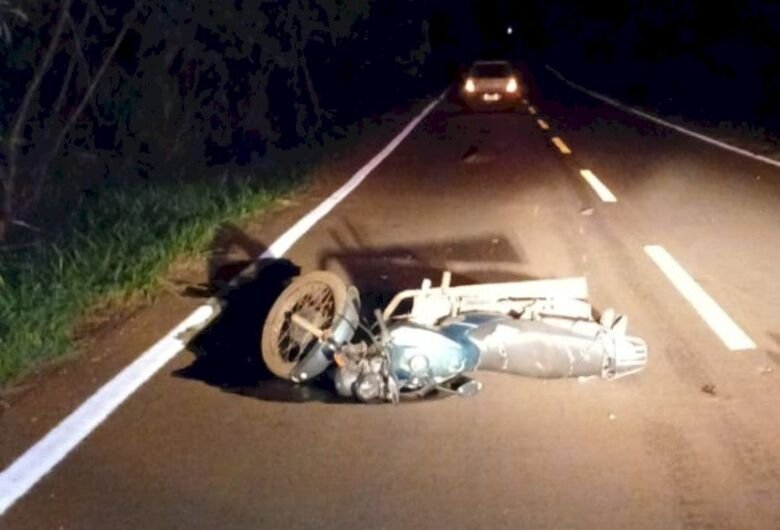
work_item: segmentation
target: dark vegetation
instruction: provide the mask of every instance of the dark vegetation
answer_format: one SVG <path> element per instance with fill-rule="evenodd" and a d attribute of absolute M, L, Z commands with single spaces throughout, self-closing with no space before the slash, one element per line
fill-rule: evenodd
<path fill-rule="evenodd" d="M 0 385 L 40 361 L 69 350 L 76 325 L 96 308 L 152 292 L 158 278 L 177 257 L 203 249 L 220 223 L 255 212 L 301 183 L 308 168 L 340 137 L 356 137 L 353 124 L 361 118 L 375 116 L 412 97 L 421 97 L 443 84 L 432 53 L 431 24 L 436 8 L 434 3 L 381 0 L 366 2 L 296 0 L 249 2 L 122 0 L 106 4 L 92 0 L 31 1 L 0 0 L 0 355 Z"/>
<path fill-rule="evenodd" d="M 394 1 L 355 2 L 306 0 L 245 2 L 125 0 L 110 3 L 110 8 L 92 0 L 63 0 L 15 5 L 3 0 L 2 20 L 6 30 L 1 57 L 0 112 L 3 240 L 13 239 L 15 227 L 26 227 L 52 207 L 52 189 L 57 189 L 61 203 L 133 180 L 143 183 L 212 177 L 203 168 L 215 168 L 220 175 L 227 165 L 243 165 L 304 143 L 316 143 L 336 126 L 344 126 L 365 113 L 380 110 L 382 103 L 394 103 L 412 87 L 421 95 L 420 81 L 430 61 L 429 13 Z"/>
<path fill-rule="evenodd" d="M 506 8 L 522 27 L 526 54 L 536 58 L 540 64 L 548 62 L 579 82 L 635 104 L 646 105 L 661 112 L 717 125 L 721 121 L 763 129 L 780 143 L 780 48 L 780 3 L 763 0 L 688 1 L 660 0 L 649 2 L 638 0 L 616 3 L 596 3 L 567 0 L 551 3 L 538 0 L 521 6 L 506 2 Z"/>

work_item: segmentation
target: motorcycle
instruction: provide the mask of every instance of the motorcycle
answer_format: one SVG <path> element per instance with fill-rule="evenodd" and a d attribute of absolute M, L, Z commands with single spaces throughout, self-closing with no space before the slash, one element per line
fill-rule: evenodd
<path fill-rule="evenodd" d="M 366 403 L 379 402 L 397 403 L 404 397 L 424 397 L 436 392 L 468 396 L 478 393 L 482 384 L 466 375 L 480 369 L 541 378 L 596 377 L 615 379 L 642 371 L 647 364 L 647 346 L 642 339 L 627 334 L 627 317 L 608 309 L 597 319 L 588 300 L 586 279 L 575 278 L 451 286 L 451 275 L 446 271 L 438 288 L 426 279 L 420 288 L 399 292 L 382 311 L 376 309 L 374 326 L 361 321 L 359 291 L 330 272 L 316 271 L 297 278 L 282 293 L 271 308 L 263 327 L 261 346 L 263 360 L 275 376 L 303 384 L 330 372 L 338 395 Z"/>

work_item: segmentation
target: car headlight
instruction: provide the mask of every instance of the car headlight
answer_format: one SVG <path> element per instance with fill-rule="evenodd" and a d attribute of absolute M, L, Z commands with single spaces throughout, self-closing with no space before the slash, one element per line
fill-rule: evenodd
<path fill-rule="evenodd" d="M 506 86 L 506 91 L 509 93 L 513 93 L 517 91 L 518 90 L 518 86 L 517 82 L 515 78 L 510 78 Z"/>
<path fill-rule="evenodd" d="M 475 85 L 474 80 L 470 78 L 466 80 L 465 87 L 464 87 L 467 92 L 472 93 L 476 90 Z"/>

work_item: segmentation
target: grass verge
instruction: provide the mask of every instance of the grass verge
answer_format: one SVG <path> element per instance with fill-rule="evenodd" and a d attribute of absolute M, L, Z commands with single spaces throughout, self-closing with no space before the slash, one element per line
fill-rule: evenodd
<path fill-rule="evenodd" d="M 319 145 L 306 145 L 269 157 L 247 177 L 228 176 L 157 184 L 126 185 L 83 196 L 63 214 L 51 212 L 42 223 L 48 232 L 32 245 L 17 249 L 0 248 L 0 391 L 33 369 L 73 350 L 76 330 L 89 318 L 108 308 L 122 308 L 135 299 L 153 296 L 165 274 L 176 259 L 200 253 L 209 246 L 217 229 L 224 223 L 256 214 L 305 183 L 312 168 L 324 158 L 344 155 L 367 133 L 386 127 L 384 116 L 389 110 L 375 112 L 372 120 L 362 119 L 350 124 L 332 128 Z M 406 106 L 421 106 L 430 99 L 409 97 Z"/>
<path fill-rule="evenodd" d="M 160 279 L 174 260 L 190 253 L 197 253 L 208 245 L 216 229 L 226 220 L 236 220 L 267 207 L 272 201 L 296 188 L 305 180 L 299 166 L 285 167 L 260 177 L 210 179 L 190 182 L 127 186 L 82 198 L 79 204 L 73 205 L 48 235 L 29 246 L 0 252 L 0 389 L 47 360 L 60 356 L 73 348 L 74 329 L 100 306 L 122 304 L 135 297 L 152 295 Z"/>

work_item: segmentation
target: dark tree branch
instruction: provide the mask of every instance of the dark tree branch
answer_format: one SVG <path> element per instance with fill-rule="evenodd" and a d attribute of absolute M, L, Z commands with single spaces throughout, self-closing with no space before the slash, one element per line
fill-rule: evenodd
<path fill-rule="evenodd" d="M 61 88 L 56 100 L 52 108 L 51 116 L 57 116 L 60 112 L 65 101 L 72 77 L 75 70 L 76 63 L 73 60 L 69 61 L 68 67 L 64 76 Z"/>
<path fill-rule="evenodd" d="M 58 117 L 67 98 L 68 93 L 73 75 L 76 70 L 76 63 L 70 56 L 68 59 L 68 67 L 64 76 L 58 96 L 52 108 L 51 115 L 54 117 Z M 89 65 L 83 52 L 80 40 L 81 36 L 86 29 L 90 16 L 86 15 L 78 28 L 75 26 L 75 22 L 70 13 L 67 13 L 68 22 L 77 52 L 85 66 L 87 70 L 87 78 L 89 78 Z M 51 136 L 54 134 L 50 127 L 48 128 L 45 145 L 49 145 Z"/>
<path fill-rule="evenodd" d="M 97 5 L 94 0 L 89 0 L 89 5 L 93 7 L 92 11 L 95 17 L 99 21 L 102 28 L 105 31 L 109 30 L 110 26 L 100 10 L 100 6 Z"/>
<path fill-rule="evenodd" d="M 68 13 L 67 18 L 68 20 L 68 24 L 73 36 L 74 46 L 77 56 L 83 63 L 86 69 L 87 80 L 90 81 L 90 66 L 81 44 L 81 38 L 82 30 L 86 29 L 86 26 L 89 20 L 89 15 L 85 15 L 83 22 L 82 20 L 81 28 L 77 28 L 75 22 L 70 14 Z"/>
<path fill-rule="evenodd" d="M 10 223 L 13 221 L 16 189 L 18 144 L 23 126 L 27 122 L 30 106 L 45 74 L 48 70 L 61 40 L 71 4 L 71 0 L 65 0 L 62 5 L 54 31 L 48 47 L 41 62 L 35 72 L 31 83 L 26 91 L 18 110 L 12 126 L 6 139 L 5 146 L 7 162 L 7 169 L 0 174 L 3 190 L 3 199 L 0 205 L 0 241 L 5 240 Z"/>
<path fill-rule="evenodd" d="M 47 163 L 58 153 L 70 129 L 75 123 L 91 100 L 92 95 L 125 36 L 130 26 L 130 20 L 137 11 L 140 3 L 135 5 L 130 15 L 114 41 L 111 47 L 104 58 L 99 68 L 91 80 L 86 92 L 82 97 L 74 112 L 69 116 L 65 124 L 61 130 L 47 159 Z"/>

